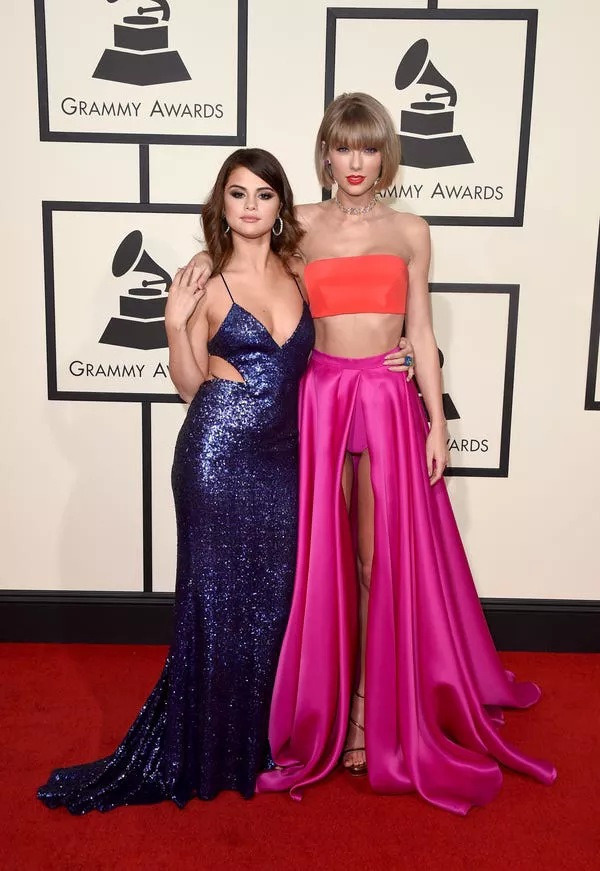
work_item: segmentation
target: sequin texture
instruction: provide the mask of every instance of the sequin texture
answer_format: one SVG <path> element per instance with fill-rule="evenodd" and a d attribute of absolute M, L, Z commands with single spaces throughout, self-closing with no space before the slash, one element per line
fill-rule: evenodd
<path fill-rule="evenodd" d="M 172 475 L 177 521 L 178 549 L 173 641 L 161 676 L 123 741 L 111 756 L 93 763 L 54 771 L 46 784 L 38 790 L 38 797 L 49 807 L 65 806 L 74 814 L 171 799 L 182 807 L 193 796 L 210 800 L 222 790 L 237 790 L 246 798 L 253 796 L 257 772 L 272 765 L 267 739 L 269 709 L 277 659 L 289 613 L 294 576 L 297 534 L 298 451 L 297 412 L 298 386 L 315 338 L 312 322 L 306 305 L 294 334 L 280 347 L 257 319 L 235 302 L 209 347 L 210 353 L 225 358 L 241 373 L 244 383 L 215 379 L 203 383 L 191 404 L 176 443 Z"/>

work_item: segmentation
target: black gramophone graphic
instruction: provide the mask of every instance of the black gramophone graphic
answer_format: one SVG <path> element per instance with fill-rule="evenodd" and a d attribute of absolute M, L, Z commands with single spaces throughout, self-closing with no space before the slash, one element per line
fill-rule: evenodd
<path fill-rule="evenodd" d="M 146 278 L 140 282 L 141 286 L 130 288 L 126 295 L 120 295 L 119 317 L 112 316 L 98 343 L 145 350 L 164 348 L 168 346 L 165 328 L 165 308 L 168 297 L 167 290 L 172 281 L 171 276 L 149 256 L 143 247 L 142 233 L 138 230 L 134 230 L 125 237 L 118 247 L 112 262 L 112 272 L 115 277 L 123 277 L 127 272 L 142 273 L 159 277 L 151 280 Z"/>
<path fill-rule="evenodd" d="M 191 80 L 190 75 L 177 51 L 168 49 L 168 22 L 170 18 L 170 8 L 167 0 L 151 0 L 157 5 L 137 8 L 137 15 L 125 16 L 122 24 L 114 24 L 114 48 L 106 48 L 93 74 L 93 78 L 135 85 L 152 85 Z M 161 18 L 147 13 L 160 12 Z M 119 0 L 107 0 L 110 4 Z"/>
<path fill-rule="evenodd" d="M 446 420 L 456 420 L 460 419 L 460 415 L 449 393 L 443 393 L 442 398 L 443 409 Z M 440 365 L 440 369 L 443 369 L 444 363 L 444 356 L 440 348 L 438 348 L 439 361 Z"/>
<path fill-rule="evenodd" d="M 449 393 L 442 393 L 442 401 L 444 416 L 446 420 L 456 420 L 460 419 L 460 415 Z M 415 383 L 417 388 L 418 394 L 422 402 L 426 415 L 429 421 L 429 413 L 425 404 L 420 387 L 415 378 Z M 444 365 L 444 356 L 441 350 L 438 347 L 438 353 L 440 368 L 441 370 Z"/>
<path fill-rule="evenodd" d="M 414 83 L 442 90 L 435 93 L 425 92 L 425 100 L 411 103 L 410 109 L 402 110 L 400 124 L 400 141 L 402 152 L 402 164 L 425 169 L 473 163 L 473 159 L 462 136 L 453 132 L 454 122 L 454 107 L 457 101 L 457 92 L 453 85 L 441 75 L 432 62 L 428 60 L 429 44 L 425 38 L 416 41 L 406 52 L 397 69 L 395 83 L 397 90 L 403 90 Z"/>

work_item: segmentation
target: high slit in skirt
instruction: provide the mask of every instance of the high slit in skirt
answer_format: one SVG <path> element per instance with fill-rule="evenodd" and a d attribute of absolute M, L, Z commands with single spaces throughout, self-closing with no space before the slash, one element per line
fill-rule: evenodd
<path fill-rule="evenodd" d="M 444 481 L 430 487 L 426 462 L 427 417 L 415 386 L 404 373 L 392 374 L 383 364 L 384 354 L 373 358 L 345 359 L 314 351 L 300 391 L 300 509 L 298 555 L 292 608 L 280 658 L 271 708 L 269 736 L 273 757 L 280 769 L 263 773 L 258 779 L 258 792 L 289 790 L 293 798 L 301 798 L 304 788 L 326 776 L 337 763 L 344 748 L 352 692 L 355 686 L 358 644 L 358 593 L 352 528 L 340 482 L 346 451 L 369 450 L 374 498 L 374 551 L 368 611 L 365 689 L 365 737 L 369 782 L 375 791 L 386 794 L 416 792 L 432 804 L 459 814 L 492 801 L 502 785 L 501 765 L 549 784 L 557 777 L 554 766 L 520 751 L 501 737 L 502 708 L 527 708 L 539 700 L 541 690 L 533 683 L 519 681 L 501 665 L 482 612 Z"/>

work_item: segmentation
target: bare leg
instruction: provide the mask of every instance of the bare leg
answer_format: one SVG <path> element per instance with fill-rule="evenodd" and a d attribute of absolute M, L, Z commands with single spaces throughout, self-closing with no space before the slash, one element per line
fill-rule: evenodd
<path fill-rule="evenodd" d="M 354 474 L 352 455 L 346 452 L 342 473 L 342 489 L 347 508 L 350 510 L 351 498 Z"/>
<path fill-rule="evenodd" d="M 353 458 L 351 454 L 347 453 L 345 457 L 342 473 L 342 488 L 347 508 L 350 512 L 352 492 L 354 477 L 354 469 Z M 343 756 L 343 762 L 345 767 L 357 764 L 356 759 L 359 765 L 362 760 L 360 752 L 345 752 L 354 746 L 364 746 L 362 734 L 356 736 L 349 728 L 345 746 L 346 749 Z M 362 757 L 364 760 L 364 752 Z"/>
<path fill-rule="evenodd" d="M 371 481 L 371 467 L 369 454 L 366 450 L 360 457 L 357 474 L 358 497 L 357 501 L 358 517 L 357 543 L 358 547 L 357 562 L 359 586 L 360 667 L 360 675 L 357 689 L 352 699 L 351 720 L 349 724 L 346 745 L 348 749 L 355 747 L 364 747 L 364 712 L 366 644 L 369 595 L 374 545 L 374 499 Z M 364 749 L 344 754 L 344 763 L 346 767 L 360 765 L 366 762 L 366 755 Z"/>

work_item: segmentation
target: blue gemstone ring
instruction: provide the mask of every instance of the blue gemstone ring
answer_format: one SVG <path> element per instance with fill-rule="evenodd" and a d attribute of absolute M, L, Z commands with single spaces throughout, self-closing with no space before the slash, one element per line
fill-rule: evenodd
<path fill-rule="evenodd" d="M 406 355 L 404 359 L 405 366 L 410 367 L 408 368 L 413 367 L 414 363 L 414 358 L 410 355 Z"/>

